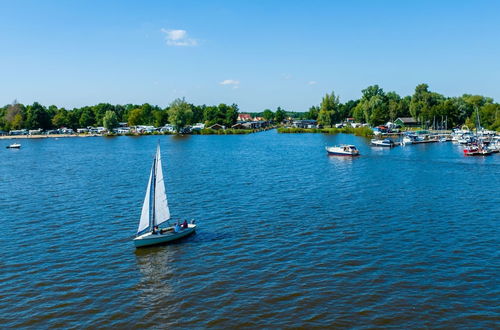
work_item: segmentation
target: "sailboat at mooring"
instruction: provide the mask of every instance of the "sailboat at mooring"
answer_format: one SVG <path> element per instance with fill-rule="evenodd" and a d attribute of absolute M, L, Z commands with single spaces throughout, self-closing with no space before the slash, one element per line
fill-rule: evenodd
<path fill-rule="evenodd" d="M 176 223 L 175 226 L 161 227 L 162 224 L 167 223 L 170 218 L 170 210 L 169 210 L 163 174 L 160 148 L 159 143 L 156 152 L 151 170 L 138 228 L 136 236 L 133 241 L 136 247 L 140 247 L 164 243 L 176 240 L 186 236 L 194 232 L 196 227 L 194 223 L 189 224 L 185 221 L 182 225 Z"/>

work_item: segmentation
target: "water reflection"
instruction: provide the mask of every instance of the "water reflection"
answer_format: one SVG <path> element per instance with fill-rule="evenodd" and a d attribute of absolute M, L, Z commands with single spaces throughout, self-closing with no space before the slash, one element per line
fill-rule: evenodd
<path fill-rule="evenodd" d="M 139 296 L 140 302 L 147 306 L 153 307 L 163 301 L 171 300 L 174 294 L 172 283 L 174 272 L 171 264 L 174 258 L 174 250 L 163 247 L 158 248 L 152 247 L 153 248 L 136 249 L 136 263 L 141 275 L 139 286 L 140 294 Z"/>
<path fill-rule="evenodd" d="M 330 154 L 328 155 L 329 161 L 330 163 L 334 163 L 335 164 L 339 163 L 344 164 L 352 164 L 354 160 L 354 158 L 357 158 L 361 156 L 353 157 L 349 156 L 331 155 Z"/>

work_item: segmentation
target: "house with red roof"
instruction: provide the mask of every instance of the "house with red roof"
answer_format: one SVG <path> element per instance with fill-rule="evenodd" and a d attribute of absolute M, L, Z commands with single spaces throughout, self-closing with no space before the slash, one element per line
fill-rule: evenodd
<path fill-rule="evenodd" d="M 244 113 L 240 113 L 238 116 L 237 121 L 241 122 L 252 121 L 252 116 L 249 114 Z"/>

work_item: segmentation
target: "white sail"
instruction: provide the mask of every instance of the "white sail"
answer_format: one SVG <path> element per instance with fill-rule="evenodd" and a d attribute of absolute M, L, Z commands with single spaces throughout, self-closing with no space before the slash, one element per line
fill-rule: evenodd
<path fill-rule="evenodd" d="M 149 226 L 150 222 L 150 209 L 151 189 L 153 174 L 153 168 L 155 167 L 152 167 L 149 179 L 145 197 L 142 209 L 141 216 L 137 232 L 138 234 Z"/>
<path fill-rule="evenodd" d="M 163 173 L 162 166 L 160 148 L 158 144 L 156 159 L 155 187 L 154 206 L 154 225 L 159 225 L 164 222 L 170 219 L 170 213 L 167 199 Z"/>

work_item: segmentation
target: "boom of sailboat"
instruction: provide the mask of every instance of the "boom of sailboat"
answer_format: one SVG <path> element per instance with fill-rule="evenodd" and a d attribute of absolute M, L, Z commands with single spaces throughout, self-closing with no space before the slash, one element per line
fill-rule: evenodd
<path fill-rule="evenodd" d="M 145 196 L 138 228 L 136 236 L 133 241 L 136 247 L 140 247 L 169 242 L 179 239 L 193 233 L 196 227 L 194 223 L 188 223 L 185 220 L 183 224 L 176 223 L 172 226 L 162 226 L 171 219 L 167 198 L 162 167 L 162 162 L 160 148 L 158 143 L 156 154 L 153 161 Z"/>

